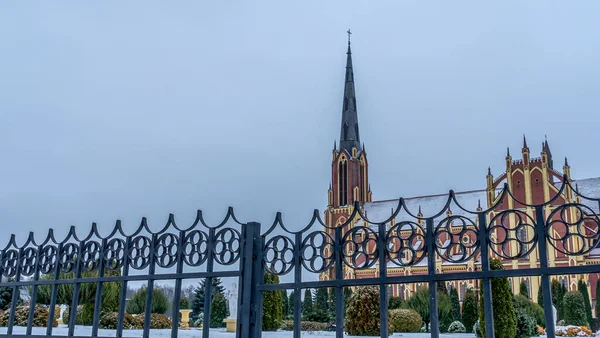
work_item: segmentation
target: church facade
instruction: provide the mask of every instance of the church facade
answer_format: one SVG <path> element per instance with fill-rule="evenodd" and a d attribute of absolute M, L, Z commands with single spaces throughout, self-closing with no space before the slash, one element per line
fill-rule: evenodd
<path fill-rule="evenodd" d="M 571 179 L 570 166 L 566 158 L 560 172 L 555 166 L 549 143 L 545 140 L 538 149 L 540 156 L 533 156 L 524 136 L 521 152 L 514 158 L 507 149 L 504 171 L 495 177 L 489 167 L 484 187 L 479 190 L 455 192 L 456 201 L 465 209 L 478 212 L 495 207 L 485 215 L 492 232 L 490 256 L 501 260 L 505 269 L 539 267 L 539 254 L 534 243 L 535 210 L 527 205 L 542 204 L 554 198 L 544 209 L 545 217 L 557 222 L 550 230 L 557 239 L 566 235 L 561 223 L 575 223 L 585 216 L 584 228 L 590 238 L 599 231 L 596 215 L 600 213 L 598 202 L 580 197 L 600 198 L 600 177 L 577 180 Z M 324 215 L 326 226 L 334 228 L 345 224 L 341 232 L 343 236 L 350 231 L 364 242 L 369 231 L 352 231 L 370 225 L 357 214 L 348 224 L 356 202 L 360 205 L 362 213 L 371 222 L 382 222 L 390 218 L 398 206 L 398 200 L 386 200 L 374 201 L 369 183 L 367 152 L 360 138 L 352 56 L 349 40 L 348 45 L 339 143 L 333 146 L 331 168 L 331 182 L 328 192 L 328 205 Z M 475 271 L 480 268 L 474 228 L 479 224 L 475 214 L 467 212 L 455 205 L 448 205 L 448 193 L 436 195 L 405 197 L 406 206 L 416 217 L 400 213 L 390 220 L 387 230 L 398 232 L 397 240 L 408 239 L 399 233 L 409 230 L 414 234 L 425 229 L 424 218 L 445 211 L 442 215 L 435 218 L 436 226 L 447 227 L 446 235 L 436 237 L 437 245 L 446 249 L 436 255 L 436 273 Z M 402 276 L 428 273 L 427 261 L 414 255 L 426 247 L 424 242 L 413 239 L 425 237 L 413 236 L 405 243 L 392 243 L 390 251 L 391 258 L 386 267 L 380 267 L 378 262 L 362 268 L 359 261 L 355 269 L 344 263 L 343 270 L 344 279 L 377 277 L 381 269 L 387 269 L 387 276 Z M 600 249 L 594 249 L 582 255 L 566 255 L 594 245 L 593 239 L 572 236 L 548 246 L 549 267 L 593 264 L 600 264 Z M 576 290 L 578 280 L 582 279 L 588 284 L 593 305 L 596 297 L 595 290 L 598 274 L 554 276 L 570 290 Z M 509 278 L 514 293 L 518 294 L 521 281 L 527 285 L 530 299 L 536 300 L 541 277 Z M 419 287 L 428 285 L 426 283 L 388 285 L 389 295 L 406 299 Z M 461 303 L 467 288 L 477 289 L 476 281 L 463 280 L 447 282 L 448 287 L 453 286 L 458 290 Z M 335 278 L 334 270 L 330 269 L 319 276 L 322 281 Z M 579 203 L 583 208 L 556 208 L 567 203 Z M 515 199 L 501 193 L 505 183 Z M 394 250 L 394 246 L 401 247 L 411 246 L 414 250 Z M 564 178 L 571 183 L 561 191 Z M 464 245 L 444 245 L 459 240 Z M 402 264 L 402 260 L 413 260 L 416 264 Z M 336 231 L 326 227 L 327 232 L 333 237 Z M 369 255 L 369 243 L 362 249 Z M 406 224 L 415 224 L 407 229 Z"/>

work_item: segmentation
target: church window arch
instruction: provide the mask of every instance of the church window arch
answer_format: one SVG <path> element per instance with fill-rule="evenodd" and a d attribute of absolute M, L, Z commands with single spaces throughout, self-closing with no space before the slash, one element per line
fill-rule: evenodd
<path fill-rule="evenodd" d="M 341 156 L 338 166 L 338 175 L 339 205 L 347 205 L 348 201 L 348 196 L 347 189 L 348 185 L 347 178 L 348 171 L 346 158 Z"/>

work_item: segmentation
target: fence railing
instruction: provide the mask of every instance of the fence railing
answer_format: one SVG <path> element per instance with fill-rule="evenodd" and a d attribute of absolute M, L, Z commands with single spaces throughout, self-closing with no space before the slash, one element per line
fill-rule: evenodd
<path fill-rule="evenodd" d="M 356 204 L 345 222 L 333 226 L 325 224 L 316 210 L 307 226 L 297 232 L 287 228 L 279 214 L 267 230 L 257 222 L 240 223 L 230 207 L 224 220 L 215 226 L 207 225 L 199 211 L 195 223 L 185 229 L 177 226 L 172 214 L 162 230 L 152 231 L 144 218 L 136 231 L 127 235 L 119 221 L 108 236 L 102 236 L 95 224 L 85 237 L 80 237 L 72 227 L 65 239 L 57 240 L 52 231 L 39 243 L 32 233 L 23 245 L 18 245 L 13 235 L 1 253 L 0 272 L 4 279 L 0 286 L 13 288 L 6 333 L 0 336 L 53 336 L 54 310 L 60 285 L 73 284 L 70 308 L 77 309 L 82 284 L 91 283 L 96 287 L 92 335 L 98 337 L 103 286 L 111 281 L 120 283 L 118 318 L 115 334 L 120 337 L 127 333 L 124 326 L 127 285 L 131 282 L 146 282 L 150 291 L 158 280 L 175 281 L 175 293 L 171 315 L 172 320 L 171 337 L 178 337 L 179 303 L 183 280 L 206 278 L 203 338 L 209 337 L 213 277 L 237 277 L 240 285 L 237 300 L 237 337 L 260 337 L 262 333 L 262 299 L 265 291 L 293 289 L 295 295 L 293 307 L 293 337 L 301 337 L 301 290 L 309 288 L 331 288 L 335 294 L 335 337 L 342 338 L 344 333 L 343 288 L 370 285 L 380 286 L 380 337 L 388 337 L 388 284 L 426 283 L 430 290 L 436 290 L 436 283 L 457 280 L 479 280 L 482 284 L 486 333 L 494 337 L 491 279 L 501 277 L 540 276 L 548 337 L 554 337 L 550 276 L 600 273 L 600 264 L 555 264 L 572 256 L 588 256 L 598 244 L 600 220 L 594 210 L 600 210 L 600 200 L 578 195 L 565 178 L 565 183 L 551 200 L 537 206 L 520 201 L 505 187 L 488 210 L 471 211 L 461 206 L 453 192 L 449 193 L 446 204 L 438 213 L 425 217 L 408 209 L 405 199 L 399 199 L 397 207 L 386 220 L 369 220 L 362 205 Z M 50 286 L 48 321 L 43 335 L 35 335 L 33 329 L 39 288 Z M 21 288 L 29 288 L 31 297 L 28 318 L 24 332 L 14 332 L 18 293 Z M 436 292 L 429 292 L 431 337 L 439 337 L 438 301 Z M 527 260 L 529 267 L 490 271 L 490 258 L 499 258 L 505 263 Z M 147 292 L 143 331 L 143 337 L 150 337 L 152 292 Z M 418 266 L 427 268 L 425 273 L 400 274 L 387 272 L 391 269 L 409 269 Z M 445 271 L 444 264 L 465 265 L 469 262 L 478 269 Z M 265 284 L 264 271 L 283 277 L 280 284 Z M 69 316 L 67 337 L 77 337 L 75 316 Z M 358 278 L 346 278 L 362 271 L 370 271 L 369 275 Z M 463 211 L 455 216 L 449 213 L 451 204 Z M 74 278 L 64 279 L 62 274 L 71 274 Z"/>

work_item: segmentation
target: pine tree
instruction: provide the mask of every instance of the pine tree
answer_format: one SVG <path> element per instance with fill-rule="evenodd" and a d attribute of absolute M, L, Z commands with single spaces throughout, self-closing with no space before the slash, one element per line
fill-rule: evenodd
<path fill-rule="evenodd" d="M 513 295 L 507 278 L 491 278 L 492 296 L 493 294 L 492 303 L 494 318 L 494 331 L 496 338 L 515 337 L 517 332 L 517 319 L 512 299 Z M 479 323 L 481 332 L 485 338 L 485 314 L 484 307 L 483 286 L 481 283 L 480 288 L 479 319 Z M 490 261 L 490 270 L 503 270 L 504 268 L 499 259 L 495 258 Z"/>
<path fill-rule="evenodd" d="M 288 314 L 290 318 L 292 318 L 294 317 L 294 313 L 295 295 L 294 290 L 291 291 L 288 302 Z"/>
<path fill-rule="evenodd" d="M 213 328 L 224 327 L 225 323 L 223 321 L 228 315 L 227 303 L 225 297 L 223 293 L 215 293 L 212 299 L 211 306 L 210 327 Z"/>
<path fill-rule="evenodd" d="M 284 319 L 288 318 L 289 311 L 289 307 L 288 300 L 287 290 L 281 290 L 282 296 L 282 315 Z"/>
<path fill-rule="evenodd" d="M 275 331 L 280 328 L 283 319 L 282 315 L 283 299 L 281 291 L 275 290 L 270 291 L 264 291 L 263 296 L 262 327 L 263 331 Z M 279 277 L 265 271 L 264 278 L 264 284 L 279 284 Z"/>
<path fill-rule="evenodd" d="M 192 312 L 190 316 L 194 322 L 200 314 L 203 313 L 205 300 L 206 279 L 202 279 L 199 286 L 194 290 L 194 295 L 191 306 Z M 217 277 L 212 278 L 212 297 L 219 293 L 224 294 L 225 289 L 222 285 L 222 281 Z M 227 312 L 226 316 L 229 316 L 229 310 L 226 305 Z"/>
<path fill-rule="evenodd" d="M 313 301 L 313 297 L 312 293 L 310 289 L 306 289 L 304 299 L 302 303 L 302 317 L 303 319 L 308 317 L 312 315 L 313 311 L 314 304 Z"/>
<path fill-rule="evenodd" d="M 563 298 L 567 291 L 565 286 L 556 279 L 554 279 L 551 284 L 552 296 L 553 303 L 556 308 L 557 312 L 557 321 L 564 319 L 564 315 Z"/>
<path fill-rule="evenodd" d="M 584 281 L 580 279 L 578 282 L 578 291 L 582 294 L 584 301 L 585 311 L 586 315 L 586 319 L 588 323 L 592 323 L 592 313 L 590 300 L 587 285 Z"/>
<path fill-rule="evenodd" d="M 131 314 L 138 314 L 145 313 L 146 307 L 147 288 L 144 284 L 144 286 L 134 293 L 133 297 L 127 302 L 126 311 Z M 153 289 L 152 294 L 151 313 L 164 314 L 167 310 L 169 306 L 169 302 L 163 292 L 159 289 Z"/>
<path fill-rule="evenodd" d="M 317 309 L 326 311 L 327 312 L 329 308 L 328 299 L 328 293 L 326 288 L 318 288 L 316 292 L 315 299 L 315 305 Z"/>
<path fill-rule="evenodd" d="M 520 290 L 519 294 L 524 296 L 528 298 L 529 298 L 529 291 L 527 286 L 524 280 L 522 280 L 520 284 Z"/>
<path fill-rule="evenodd" d="M 452 310 L 452 315 L 453 321 L 461 321 L 460 304 L 458 293 L 455 287 L 451 285 L 450 294 L 450 299 Z"/>
<path fill-rule="evenodd" d="M 477 304 L 475 296 L 473 290 L 469 288 L 465 294 L 463 301 L 462 316 L 462 322 L 466 328 L 467 332 L 471 332 L 476 321 L 478 317 L 477 308 Z"/>
<path fill-rule="evenodd" d="M 540 279 L 540 283 L 538 291 L 537 301 L 538 305 L 542 306 L 542 307 L 544 306 L 543 301 L 543 288 Z"/>

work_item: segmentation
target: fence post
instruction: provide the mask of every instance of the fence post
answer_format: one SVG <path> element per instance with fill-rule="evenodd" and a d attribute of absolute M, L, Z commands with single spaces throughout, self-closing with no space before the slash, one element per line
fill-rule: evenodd
<path fill-rule="evenodd" d="M 382 224 L 379 224 L 378 231 L 378 250 L 380 281 L 379 287 L 380 299 L 380 337 L 389 337 L 388 316 L 388 301 L 387 286 L 385 282 L 387 278 L 387 270 L 386 247 L 386 223 Z"/>
<path fill-rule="evenodd" d="M 481 269 L 484 274 L 482 279 L 484 307 L 485 323 L 486 337 L 495 337 L 494 326 L 493 304 L 491 286 L 491 280 L 486 274 L 490 270 L 488 245 L 489 245 L 488 227 L 487 224 L 486 215 L 483 211 L 478 213 L 479 233 L 479 240 L 481 259 Z"/>
<path fill-rule="evenodd" d="M 255 267 L 261 263 L 258 260 L 257 250 L 262 250 L 262 248 L 258 248 L 260 241 L 260 223 L 255 222 L 251 222 L 242 226 L 242 253 L 240 285 L 238 300 L 238 308 L 236 338 L 255 338 L 256 331 L 255 326 L 257 314 L 262 313 L 256 308 L 257 298 L 257 285 L 255 273 Z"/>
<path fill-rule="evenodd" d="M 540 260 L 540 269 L 542 270 L 541 279 L 546 327 L 546 333 L 548 338 L 555 338 L 555 326 L 552 309 L 552 299 L 550 279 L 547 272 L 548 264 L 548 257 L 545 224 L 545 219 L 543 210 L 543 206 L 535 206 L 536 220 L 536 226 L 535 226 L 538 244 L 538 248 Z"/>
<path fill-rule="evenodd" d="M 435 259 L 436 255 L 434 245 L 435 245 L 434 230 L 434 225 L 433 218 L 426 218 L 426 234 L 427 252 L 428 264 L 429 286 L 428 284 L 429 292 L 430 326 L 431 338 L 439 338 L 439 324 L 438 311 L 437 288 L 437 281 L 435 280 L 436 268 L 436 264 Z"/>

